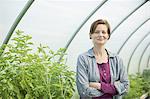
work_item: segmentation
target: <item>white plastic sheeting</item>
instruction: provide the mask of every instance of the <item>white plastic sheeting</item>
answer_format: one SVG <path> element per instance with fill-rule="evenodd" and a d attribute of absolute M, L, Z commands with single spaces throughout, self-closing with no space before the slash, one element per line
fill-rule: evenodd
<path fill-rule="evenodd" d="M 56 50 L 61 47 L 65 47 L 65 46 L 73 34 L 85 19 L 103 0 L 70 0 L 72 1 L 66 0 L 35 0 L 21 21 L 18 25 L 16 29 L 22 30 L 33 37 L 33 42 L 37 45 L 40 43 L 46 45 L 48 45 L 51 49 Z M 93 21 L 101 18 L 103 19 L 107 19 L 111 25 L 111 29 L 114 29 L 117 24 L 128 15 L 131 11 L 145 1 L 143 0 L 108 0 L 84 25 L 75 37 L 71 43 L 67 51 L 67 63 L 74 71 L 76 68 L 76 60 L 78 55 L 92 47 L 92 44 L 89 38 L 89 32 L 90 26 Z M 148 1 L 136 11 L 121 24 L 113 33 L 111 37 L 106 46 L 109 50 L 116 53 L 124 42 L 133 31 L 141 24 L 150 17 L 150 1 Z M 120 53 L 120 55 L 123 59 L 125 66 L 127 67 L 130 57 L 133 52 L 134 51 L 133 58 L 132 56 L 130 66 L 129 73 L 134 73 L 138 71 L 138 66 L 140 59 L 142 53 L 144 49 L 150 41 L 150 35 L 144 38 L 145 39 L 140 43 L 140 41 L 145 35 L 150 32 L 150 21 L 148 21 L 136 31 L 128 41 L 123 48 Z M 20 12 L 28 0 L 0 0 L 0 43 L 1 45 L 6 36 L 10 28 L 17 16 Z M 150 55 L 150 47 L 148 47 L 143 56 L 140 67 L 141 71 L 146 68 L 147 63 Z M 135 47 L 140 44 L 134 52 Z"/>

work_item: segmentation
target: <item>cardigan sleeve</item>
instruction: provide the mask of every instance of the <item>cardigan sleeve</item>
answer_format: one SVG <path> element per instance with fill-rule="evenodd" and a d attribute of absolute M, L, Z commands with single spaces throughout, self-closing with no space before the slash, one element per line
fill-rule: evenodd
<path fill-rule="evenodd" d="M 94 88 L 90 87 L 89 86 L 89 81 L 87 68 L 88 68 L 86 64 L 85 63 L 84 57 L 81 55 L 79 55 L 77 62 L 76 78 L 76 81 L 78 92 L 81 98 L 82 97 L 97 97 L 103 95 L 104 93 Z"/>
<path fill-rule="evenodd" d="M 115 82 L 114 83 L 115 88 L 116 88 L 119 95 L 121 95 L 127 93 L 129 89 L 129 84 L 128 75 L 124 65 L 123 66 L 123 62 L 122 59 L 118 57 L 117 59 L 117 63 L 120 68 L 119 75 L 120 76 L 119 79 L 120 77 L 119 81 Z"/>

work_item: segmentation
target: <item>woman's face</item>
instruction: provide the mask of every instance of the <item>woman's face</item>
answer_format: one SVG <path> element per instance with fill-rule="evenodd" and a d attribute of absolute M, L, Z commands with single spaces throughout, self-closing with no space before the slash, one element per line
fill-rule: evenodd
<path fill-rule="evenodd" d="M 91 34 L 91 37 L 93 41 L 93 44 L 104 45 L 107 41 L 109 37 L 107 30 L 108 29 L 106 25 L 104 24 L 98 24 L 93 34 Z"/>

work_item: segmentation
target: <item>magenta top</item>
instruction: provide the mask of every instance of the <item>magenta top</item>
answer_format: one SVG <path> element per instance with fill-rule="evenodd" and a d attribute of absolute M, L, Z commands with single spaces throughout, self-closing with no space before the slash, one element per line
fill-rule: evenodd
<path fill-rule="evenodd" d="M 91 99 L 112 99 L 114 94 L 115 96 L 117 93 L 117 91 L 114 85 L 112 83 L 111 85 L 111 80 L 110 69 L 109 60 L 107 63 L 103 63 L 101 64 L 97 63 L 99 70 L 101 82 L 100 81 L 101 85 L 101 91 L 105 94 L 99 97 L 94 97 Z"/>

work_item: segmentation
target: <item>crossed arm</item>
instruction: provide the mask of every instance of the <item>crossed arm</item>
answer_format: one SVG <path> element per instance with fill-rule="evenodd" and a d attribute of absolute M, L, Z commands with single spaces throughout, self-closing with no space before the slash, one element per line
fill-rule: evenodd
<path fill-rule="evenodd" d="M 87 67 L 82 56 L 79 56 L 77 66 L 77 74 L 76 78 L 77 88 L 79 93 L 82 98 L 82 96 L 85 97 L 94 97 L 101 96 L 106 93 L 112 94 L 113 95 L 117 95 L 115 94 L 121 95 L 125 93 L 125 91 L 126 93 L 128 88 L 129 82 L 127 76 L 126 72 L 125 74 L 125 69 L 123 66 L 120 72 L 120 77 L 121 77 L 119 81 L 114 82 L 114 84 L 108 84 L 101 82 L 102 83 L 94 82 L 89 82 L 88 76 Z M 119 62 L 121 62 L 120 65 L 123 65 L 122 61 Z M 110 90 L 107 90 L 108 89 Z"/>
<path fill-rule="evenodd" d="M 90 82 L 89 85 L 89 87 L 92 87 L 103 92 L 104 93 L 106 93 L 112 95 L 116 95 L 117 93 L 117 91 L 114 85 L 112 84 L 107 84 L 103 82 L 101 83 L 94 82 Z M 115 82 L 118 83 L 119 83 L 119 81 Z"/>

